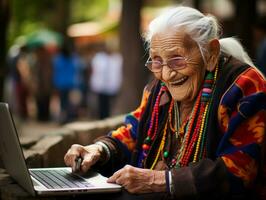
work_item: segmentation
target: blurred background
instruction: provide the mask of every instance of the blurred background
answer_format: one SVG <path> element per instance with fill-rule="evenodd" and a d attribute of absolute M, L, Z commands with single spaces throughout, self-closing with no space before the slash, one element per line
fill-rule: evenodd
<path fill-rule="evenodd" d="M 143 36 L 149 22 L 156 16 L 165 9 L 180 4 L 197 8 L 201 11 L 215 15 L 219 20 L 223 29 L 222 37 L 235 36 L 241 41 L 253 60 L 263 73 L 266 69 L 266 19 L 266 0 L 141 0 L 44 0 L 40 1 L 32 0 L 0 0 L 0 95 L 1 101 L 8 102 L 13 113 L 17 119 L 23 122 L 33 121 L 43 123 L 55 123 L 59 125 L 74 121 L 85 120 L 96 120 L 128 112 L 136 108 L 139 104 L 144 86 L 149 80 L 151 74 L 145 69 L 144 64 L 149 55 Z"/>

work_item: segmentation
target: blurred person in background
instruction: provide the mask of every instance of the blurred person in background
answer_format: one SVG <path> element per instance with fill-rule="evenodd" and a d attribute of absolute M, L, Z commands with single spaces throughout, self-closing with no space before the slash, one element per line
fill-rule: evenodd
<path fill-rule="evenodd" d="M 9 103 L 14 104 L 16 109 L 16 112 L 21 119 L 27 119 L 29 114 L 28 111 L 28 99 L 31 93 L 32 82 L 31 77 L 31 69 L 28 57 L 28 51 L 26 46 L 24 45 L 23 45 L 16 48 L 11 49 L 11 51 L 8 59 L 8 63 L 10 67 L 10 76 L 11 80 L 6 83 L 11 84 L 10 89 L 15 91 L 14 92 L 15 97 L 11 94 L 9 95 L 12 95 L 8 98 Z M 14 91 L 10 91 L 11 93 Z"/>
<path fill-rule="evenodd" d="M 57 55 L 54 56 L 53 61 L 53 84 L 59 96 L 60 102 L 60 114 L 59 119 L 60 123 L 65 123 L 73 120 L 78 117 L 78 108 L 82 98 L 81 95 L 82 95 L 81 90 L 83 86 L 84 82 L 82 75 L 82 63 L 78 55 L 74 51 L 71 41 L 66 37 L 61 48 Z"/>
<path fill-rule="evenodd" d="M 98 108 L 99 118 L 102 119 L 109 117 L 111 115 L 112 107 L 112 102 L 120 90 L 122 81 L 122 56 L 118 53 L 113 51 L 109 48 L 104 45 L 103 49 L 95 54 L 95 55 L 92 59 L 91 64 L 90 87 L 91 91 L 97 95 L 98 103 Z"/>
<path fill-rule="evenodd" d="M 33 52 L 35 56 L 35 61 L 33 67 L 32 78 L 34 82 L 33 84 L 34 90 L 34 94 L 36 103 L 37 113 L 37 120 L 42 121 L 49 121 L 50 119 L 50 103 L 52 92 L 52 77 L 53 73 L 52 66 L 52 54 L 43 46 L 37 46 L 33 51 Z"/>

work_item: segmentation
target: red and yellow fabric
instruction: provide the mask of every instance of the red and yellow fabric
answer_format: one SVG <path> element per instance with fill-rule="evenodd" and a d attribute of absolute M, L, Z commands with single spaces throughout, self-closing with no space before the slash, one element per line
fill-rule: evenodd
<path fill-rule="evenodd" d="M 265 101 L 266 89 L 266 84 L 262 75 L 253 68 L 250 68 L 241 74 L 226 92 L 221 101 L 219 108 L 218 117 L 221 129 L 224 135 L 227 140 L 222 140 L 223 144 L 219 145 L 223 147 L 219 149 L 219 154 L 223 160 L 229 171 L 232 175 L 241 179 L 246 186 L 255 179 L 257 174 L 259 162 L 256 156 L 261 148 L 265 138 L 266 120 L 265 103 L 259 101 Z"/>
<path fill-rule="evenodd" d="M 117 139 L 121 142 L 127 147 L 129 151 L 133 151 L 133 148 L 134 150 L 136 144 L 137 128 L 139 121 L 142 115 L 147 104 L 150 93 L 149 91 L 145 89 L 143 93 L 143 95 L 140 106 L 134 111 L 128 114 L 126 117 L 124 126 L 122 126 L 116 130 L 112 131 L 110 134 L 110 136 Z"/>

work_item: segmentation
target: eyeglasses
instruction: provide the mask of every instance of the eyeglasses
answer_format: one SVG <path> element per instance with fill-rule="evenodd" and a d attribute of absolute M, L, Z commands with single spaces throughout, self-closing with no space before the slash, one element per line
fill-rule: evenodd
<path fill-rule="evenodd" d="M 179 70 L 185 68 L 187 65 L 187 59 L 183 57 L 176 57 L 169 59 L 164 63 L 157 60 L 152 61 L 150 57 L 146 62 L 145 65 L 150 71 L 155 72 L 161 72 L 162 68 L 166 65 L 170 68 L 175 70 Z"/>

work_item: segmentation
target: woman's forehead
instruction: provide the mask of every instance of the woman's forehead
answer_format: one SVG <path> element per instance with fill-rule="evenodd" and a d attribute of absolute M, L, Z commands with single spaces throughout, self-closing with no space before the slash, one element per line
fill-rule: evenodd
<path fill-rule="evenodd" d="M 185 49 L 189 50 L 189 49 L 194 47 L 197 46 L 197 43 L 193 40 L 191 38 L 188 34 L 183 31 L 176 32 L 170 31 L 168 32 L 156 33 L 151 39 L 150 48 L 150 52 L 153 53 L 157 52 L 158 51 L 162 51 L 162 50 L 166 52 L 168 51 L 172 51 L 180 49 L 186 50 Z"/>

